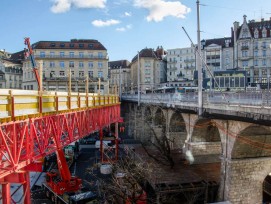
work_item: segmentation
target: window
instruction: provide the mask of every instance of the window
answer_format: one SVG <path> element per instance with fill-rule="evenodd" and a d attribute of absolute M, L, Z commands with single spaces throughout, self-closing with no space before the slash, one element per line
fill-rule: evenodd
<path fill-rule="evenodd" d="M 84 71 L 79 71 L 79 77 L 84 77 Z"/>
<path fill-rule="evenodd" d="M 84 53 L 83 52 L 79 52 L 79 57 L 82 58 L 84 57 Z"/>
<path fill-rule="evenodd" d="M 266 59 L 263 59 L 262 61 L 262 65 L 265 66 L 266 64 Z"/>
<path fill-rule="evenodd" d="M 258 60 L 254 60 L 254 66 L 258 66 Z"/>
<path fill-rule="evenodd" d="M 74 44 L 70 44 L 70 48 L 74 48 Z"/>
<path fill-rule="evenodd" d="M 74 71 L 71 71 L 71 76 L 74 76 Z"/>
<path fill-rule="evenodd" d="M 84 67 L 84 63 L 80 61 L 79 63 L 79 67 L 82 68 Z"/>
<path fill-rule="evenodd" d="M 55 47 L 57 45 L 55 43 L 51 43 L 50 45 L 51 47 Z"/>
<path fill-rule="evenodd" d="M 242 57 L 247 57 L 248 53 L 247 51 L 242 51 Z"/>
<path fill-rule="evenodd" d="M 74 67 L 74 61 L 69 61 L 69 67 Z"/>
<path fill-rule="evenodd" d="M 98 77 L 101 78 L 103 77 L 103 71 L 98 71 Z"/>
<path fill-rule="evenodd" d="M 258 35 L 258 30 L 256 29 L 254 33 L 254 37 L 256 38 L 260 37 Z"/>
<path fill-rule="evenodd" d="M 49 64 L 50 68 L 54 68 L 55 66 L 55 62 L 52 61 L 51 60 Z"/>
<path fill-rule="evenodd" d="M 60 67 L 63 68 L 65 67 L 65 62 L 64 61 L 60 61 L 59 64 Z"/>
<path fill-rule="evenodd" d="M 84 44 L 79 44 L 79 48 L 83 48 L 84 46 Z"/>
<path fill-rule="evenodd" d="M 63 44 L 62 42 L 60 45 L 61 48 L 64 48 L 65 46 L 64 42 Z"/>
<path fill-rule="evenodd" d="M 70 52 L 69 55 L 71 58 L 74 57 L 74 52 Z"/>
<path fill-rule="evenodd" d="M 50 77 L 54 77 L 55 75 L 55 71 L 51 71 L 50 73 Z"/>
<path fill-rule="evenodd" d="M 264 50 L 262 51 L 263 57 L 266 57 L 266 50 Z"/>
<path fill-rule="evenodd" d="M 60 57 L 64 57 L 65 55 L 65 53 L 64 52 L 60 52 Z"/>
<path fill-rule="evenodd" d="M 40 58 L 45 58 L 45 52 L 40 52 Z"/>
<path fill-rule="evenodd" d="M 103 68 L 103 63 L 102 62 L 98 62 L 98 68 Z"/>
<path fill-rule="evenodd" d="M 266 48 L 266 42 L 262 42 L 262 47 L 265 48 Z"/>
<path fill-rule="evenodd" d="M 93 62 L 88 62 L 88 66 L 89 68 L 93 68 L 94 66 Z"/>
<path fill-rule="evenodd" d="M 88 75 L 90 78 L 93 77 L 93 71 L 88 71 Z"/>
<path fill-rule="evenodd" d="M 88 44 L 89 49 L 90 48 L 93 48 L 93 44 Z"/>
<path fill-rule="evenodd" d="M 257 57 L 258 55 L 258 51 L 256 49 L 254 52 L 254 56 Z"/>
<path fill-rule="evenodd" d="M 246 60 L 242 62 L 243 67 L 248 67 L 248 61 Z"/>
<path fill-rule="evenodd" d="M 55 56 L 55 52 L 50 52 L 50 56 L 51 58 Z"/>
<path fill-rule="evenodd" d="M 92 58 L 93 58 L 93 53 L 91 53 L 93 52 L 89 53 L 89 57 Z"/>
<path fill-rule="evenodd" d="M 103 53 L 102 52 L 98 52 L 98 58 L 103 58 Z"/>
<path fill-rule="evenodd" d="M 59 74 L 61 76 L 65 76 L 65 72 L 64 71 L 60 71 Z"/>

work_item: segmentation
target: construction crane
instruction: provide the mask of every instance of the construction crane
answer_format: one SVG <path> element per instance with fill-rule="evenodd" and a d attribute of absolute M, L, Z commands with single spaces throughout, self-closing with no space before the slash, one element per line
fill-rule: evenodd
<path fill-rule="evenodd" d="M 26 58 L 29 57 L 31 62 L 34 74 L 38 84 L 38 90 L 41 91 L 41 82 L 38 71 L 35 59 L 32 48 L 30 43 L 30 39 L 31 38 L 27 37 L 23 40 L 25 40 L 24 43 L 27 47 L 26 49 L 25 47 L 25 56 Z"/>

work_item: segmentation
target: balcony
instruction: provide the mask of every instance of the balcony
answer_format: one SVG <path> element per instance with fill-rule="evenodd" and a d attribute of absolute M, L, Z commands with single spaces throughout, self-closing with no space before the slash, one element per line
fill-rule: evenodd
<path fill-rule="evenodd" d="M 185 59 L 184 62 L 187 63 L 191 63 L 195 62 L 195 59 Z"/>
<path fill-rule="evenodd" d="M 64 77 L 65 76 L 61 77 L 43 77 L 43 80 L 46 81 L 68 81 L 69 79 L 69 77 Z M 82 81 L 86 80 L 86 77 L 72 77 L 71 80 L 74 81 Z M 90 77 L 89 80 L 89 82 L 98 82 L 99 80 L 99 78 L 97 77 Z M 106 80 L 104 78 L 100 78 L 101 80 L 101 82 L 105 82 Z"/>
<path fill-rule="evenodd" d="M 248 50 L 249 48 L 249 46 L 241 46 L 241 50 Z"/>
<path fill-rule="evenodd" d="M 69 59 L 85 59 L 102 60 L 107 60 L 108 58 L 108 56 L 90 56 L 72 55 L 74 56 L 66 55 L 45 55 L 41 56 L 39 55 L 35 55 L 35 58 L 38 59 L 64 59 L 62 60 Z"/>

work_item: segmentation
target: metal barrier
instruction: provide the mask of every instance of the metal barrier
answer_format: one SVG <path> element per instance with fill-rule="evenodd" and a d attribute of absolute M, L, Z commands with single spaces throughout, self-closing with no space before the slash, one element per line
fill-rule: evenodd
<path fill-rule="evenodd" d="M 87 93 L 49 92 L 43 92 L 39 93 L 38 91 L 20 90 L 0 89 L 0 123 L 21 120 L 27 118 L 35 117 L 45 115 L 56 114 L 69 111 L 78 110 L 89 108 L 93 108 L 97 107 L 114 105 L 119 103 L 119 98 L 115 95 L 98 95 L 97 93 L 93 93 L 85 94 Z"/>

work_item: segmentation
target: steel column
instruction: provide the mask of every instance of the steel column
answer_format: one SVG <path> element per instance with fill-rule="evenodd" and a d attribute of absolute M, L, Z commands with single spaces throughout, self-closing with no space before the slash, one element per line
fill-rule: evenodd
<path fill-rule="evenodd" d="M 11 200 L 10 187 L 10 183 L 3 183 L 2 186 L 2 196 L 3 204 L 11 204 Z"/>
<path fill-rule="evenodd" d="M 29 173 L 27 170 L 24 174 L 25 177 L 25 181 L 23 185 L 24 198 L 24 204 L 31 204 L 31 195 L 30 182 L 30 178 Z"/>

